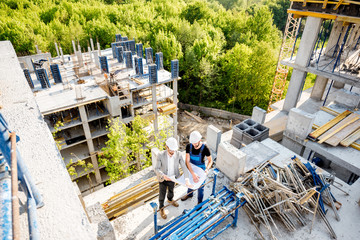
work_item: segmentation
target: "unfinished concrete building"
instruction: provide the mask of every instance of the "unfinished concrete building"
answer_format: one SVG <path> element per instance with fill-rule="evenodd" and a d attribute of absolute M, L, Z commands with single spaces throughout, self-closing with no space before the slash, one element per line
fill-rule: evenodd
<path fill-rule="evenodd" d="M 88 52 L 82 53 L 80 47 L 76 48 L 73 41 L 75 55 L 63 55 L 61 47 L 58 56 L 53 58 L 48 54 L 39 53 L 38 55 L 19 58 L 29 85 L 32 89 L 42 114 L 60 148 L 60 152 L 67 167 L 81 160 L 94 166 L 86 172 L 82 166 L 76 166 L 77 174 L 72 176 L 73 180 L 77 182 L 81 192 L 102 188 L 109 178 L 104 166 L 98 163 L 98 157 L 107 140 L 109 119 L 116 119 L 126 124 L 131 123 L 135 116 L 139 115 L 153 122 L 153 127 L 156 132 L 160 127 L 162 120 L 174 126 L 174 135 L 176 136 L 177 93 L 178 67 L 178 60 L 171 61 L 172 72 L 166 71 L 163 66 L 163 53 L 156 53 L 154 62 L 153 49 L 145 48 L 145 58 L 142 43 L 135 44 L 135 40 L 127 40 L 119 34 L 116 37 L 118 42 L 112 43 L 112 48 L 103 50 L 90 48 Z"/>
<path fill-rule="evenodd" d="M 324 139 L 317 142 L 317 138 L 308 141 L 307 137 L 314 127 L 318 127 L 347 110 L 353 113 L 359 113 L 360 95 L 360 21 L 359 2 L 342 1 L 330 3 L 323 1 L 318 2 L 294 1 L 288 10 L 289 14 L 272 93 L 273 100 L 282 95 L 282 91 L 289 69 L 293 69 L 285 100 L 272 105 L 271 108 L 277 110 L 267 115 L 267 120 L 275 117 L 278 122 L 282 122 L 284 132 L 282 144 L 288 148 L 310 160 L 314 159 L 319 162 L 322 167 L 330 172 L 334 172 L 347 183 L 353 183 L 360 175 L 359 155 L 360 143 L 355 141 L 350 144 L 344 145 L 334 140 Z M 327 138 L 338 137 L 342 141 L 345 137 L 347 132 L 352 133 L 358 128 L 360 123 L 356 121 L 344 131 L 338 130 Z M 307 73 L 316 74 L 316 80 L 311 93 L 302 92 Z M 291 110 L 297 108 L 303 111 Z M 273 126 L 271 122 L 267 126 Z M 328 129 L 332 126 L 328 125 Z"/>

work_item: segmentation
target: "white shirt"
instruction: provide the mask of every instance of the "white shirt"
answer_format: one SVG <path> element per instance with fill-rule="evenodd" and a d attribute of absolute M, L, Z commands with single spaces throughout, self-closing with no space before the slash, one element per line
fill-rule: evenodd
<path fill-rule="evenodd" d="M 168 166 L 168 171 L 167 176 L 173 176 L 175 175 L 174 162 L 174 158 L 175 152 L 170 158 L 169 154 L 167 154 Z"/>

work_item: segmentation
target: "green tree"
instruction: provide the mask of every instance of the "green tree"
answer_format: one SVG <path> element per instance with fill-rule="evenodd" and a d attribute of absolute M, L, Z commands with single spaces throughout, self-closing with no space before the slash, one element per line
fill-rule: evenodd
<path fill-rule="evenodd" d="M 99 162 L 104 165 L 109 177 L 110 177 L 109 182 L 117 181 L 127 176 L 133 172 L 139 171 L 151 165 L 151 148 L 156 147 L 160 149 L 164 149 L 164 141 L 171 133 L 168 122 L 161 121 L 160 130 L 156 133 L 154 132 L 149 121 L 139 115 L 134 118 L 134 119 L 128 126 L 118 120 L 113 120 L 109 122 L 109 128 L 108 140 L 102 154 L 99 158 Z"/>

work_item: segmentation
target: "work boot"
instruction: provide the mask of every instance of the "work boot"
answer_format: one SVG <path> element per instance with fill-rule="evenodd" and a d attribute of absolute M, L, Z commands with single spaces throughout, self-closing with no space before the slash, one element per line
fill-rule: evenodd
<path fill-rule="evenodd" d="M 180 199 L 183 201 L 185 201 L 189 198 L 192 198 L 192 195 L 186 195 Z"/>
<path fill-rule="evenodd" d="M 169 203 L 175 207 L 179 207 L 179 205 L 176 201 L 172 201 L 168 200 Z"/>
<path fill-rule="evenodd" d="M 164 219 L 168 218 L 167 217 L 166 212 L 165 214 L 165 209 L 163 208 L 161 209 L 160 210 L 160 216 Z"/>

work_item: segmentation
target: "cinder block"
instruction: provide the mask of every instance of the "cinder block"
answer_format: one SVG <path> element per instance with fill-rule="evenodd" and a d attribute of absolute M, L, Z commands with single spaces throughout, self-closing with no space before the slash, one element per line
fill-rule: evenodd
<path fill-rule="evenodd" d="M 286 132 L 291 135 L 293 135 L 300 139 L 305 139 L 312 130 L 313 122 L 314 124 L 315 115 L 306 112 L 299 109 L 293 108 L 292 108 L 289 113 L 288 119 L 285 131 Z"/>
<path fill-rule="evenodd" d="M 237 180 L 244 171 L 246 163 L 246 154 L 241 151 L 232 145 L 228 142 L 221 142 L 218 148 L 218 152 L 216 164 L 216 167 L 222 172 L 232 181 L 237 181 Z"/>
<path fill-rule="evenodd" d="M 257 123 L 251 119 L 247 119 L 242 122 L 243 123 L 244 123 L 251 127 Z"/>
<path fill-rule="evenodd" d="M 255 106 L 253 109 L 251 119 L 256 122 L 262 124 L 265 122 L 266 112 L 265 110 L 260 108 L 261 107 Z"/>
<path fill-rule="evenodd" d="M 96 226 L 97 226 L 97 239 L 100 240 L 115 240 L 116 238 L 114 229 L 110 222 L 101 205 L 98 201 L 97 203 L 87 208 L 86 209 L 87 212 L 92 224 Z"/>
<path fill-rule="evenodd" d="M 235 139 L 237 138 L 232 138 L 230 142 L 232 145 L 238 149 L 240 149 L 242 144 L 242 141 Z"/>
<path fill-rule="evenodd" d="M 257 124 L 252 127 L 257 130 L 258 130 L 260 134 L 260 138 L 259 141 L 261 141 L 269 137 L 269 128 L 266 127 L 260 124 Z"/>
<path fill-rule="evenodd" d="M 219 129 L 212 125 L 209 125 L 207 128 L 207 134 L 206 141 L 208 146 L 212 151 L 217 152 L 218 146 L 220 142 L 221 138 L 221 133 L 223 133 Z"/>

